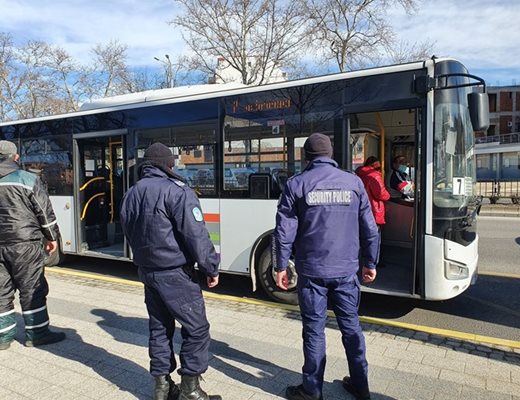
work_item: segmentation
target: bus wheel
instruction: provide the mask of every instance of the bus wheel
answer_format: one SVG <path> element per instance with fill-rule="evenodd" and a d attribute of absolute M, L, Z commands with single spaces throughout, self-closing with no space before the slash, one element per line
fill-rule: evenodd
<path fill-rule="evenodd" d="M 65 256 L 61 251 L 61 245 L 60 247 L 61 242 L 59 240 L 58 245 L 58 247 L 55 252 L 51 255 L 46 254 L 46 256 L 44 264 L 46 267 L 56 266 L 60 264 L 65 261 Z"/>
<path fill-rule="evenodd" d="M 289 262 L 288 270 L 289 282 L 289 287 L 287 291 L 282 290 L 276 286 L 276 273 L 272 267 L 271 249 L 268 245 L 259 258 L 258 269 L 258 276 L 260 284 L 269 297 L 279 302 L 296 305 L 298 304 L 298 299 L 296 286 L 297 284 L 297 276 L 294 263 L 291 259 Z"/>

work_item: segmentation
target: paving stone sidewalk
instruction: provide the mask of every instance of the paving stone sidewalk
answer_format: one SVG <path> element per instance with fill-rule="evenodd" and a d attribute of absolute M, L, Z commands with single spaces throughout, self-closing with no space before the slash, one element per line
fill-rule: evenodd
<path fill-rule="evenodd" d="M 488 203 L 482 205 L 479 215 L 484 216 L 492 216 L 513 217 L 520 217 L 520 205 L 516 204 L 508 203 L 490 204 Z"/>
<path fill-rule="evenodd" d="M 147 324 L 142 288 L 120 284 L 48 273 L 50 287 L 49 306 L 52 325 L 65 331 L 69 337 L 65 342 L 40 348 L 26 348 L 21 344 L 23 334 L 20 316 L 17 341 L 6 351 L 0 351 L 0 399 L 53 399 L 151 399 L 152 381 L 148 373 Z M 520 350 L 504 347 L 492 347 L 484 344 L 454 340 L 409 330 L 365 324 L 372 399 L 497 399 L 520 400 Z M 287 384 L 299 384 L 302 361 L 301 338 L 301 324 L 298 313 L 268 306 L 211 298 L 206 300 L 211 329 L 210 366 L 202 385 L 208 392 L 221 394 L 225 400 L 255 400 L 282 399 Z M 323 399 L 352 399 L 341 387 L 340 380 L 346 373 L 346 361 L 337 327 L 332 319 L 327 328 L 327 365 Z M 180 349 L 178 336 L 175 348 Z"/>

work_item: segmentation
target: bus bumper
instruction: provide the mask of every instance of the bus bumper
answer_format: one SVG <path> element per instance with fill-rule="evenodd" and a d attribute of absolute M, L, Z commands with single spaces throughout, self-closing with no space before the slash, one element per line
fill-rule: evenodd
<path fill-rule="evenodd" d="M 427 235 L 425 238 L 425 283 L 424 298 L 428 300 L 446 300 L 457 296 L 466 290 L 476 278 L 478 259 L 478 235 L 474 242 L 466 246 L 447 240 Z"/>

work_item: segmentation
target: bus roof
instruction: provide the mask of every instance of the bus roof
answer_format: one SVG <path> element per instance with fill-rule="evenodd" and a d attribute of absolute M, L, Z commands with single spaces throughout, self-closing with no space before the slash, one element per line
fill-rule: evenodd
<path fill-rule="evenodd" d="M 82 104 L 79 111 L 68 113 L 0 123 L 0 126 L 12 125 L 56 119 L 73 117 L 120 110 L 179 102 L 199 100 L 209 98 L 222 97 L 228 95 L 237 95 L 255 92 L 288 88 L 300 85 L 305 85 L 352 78 L 392 73 L 429 67 L 435 63 L 431 58 L 426 60 L 358 70 L 274 83 L 270 84 L 250 86 L 239 83 L 213 84 L 182 86 L 173 88 L 152 90 L 104 98 Z M 436 63 L 449 60 L 458 61 L 449 58 L 434 59 Z"/>

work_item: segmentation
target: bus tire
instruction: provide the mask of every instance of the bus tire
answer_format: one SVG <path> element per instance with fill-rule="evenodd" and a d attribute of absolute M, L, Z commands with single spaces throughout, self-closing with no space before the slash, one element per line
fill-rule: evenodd
<path fill-rule="evenodd" d="M 286 291 L 283 290 L 277 287 L 275 280 L 275 273 L 273 269 L 272 262 L 271 250 L 270 246 L 266 246 L 260 256 L 257 269 L 258 273 L 258 278 L 261 286 L 269 297 L 270 297 L 276 301 L 287 304 L 297 305 L 298 301 L 297 288 L 293 287 Z"/>
<path fill-rule="evenodd" d="M 49 255 L 45 252 L 46 255 L 44 263 L 45 267 L 50 267 L 60 265 L 65 260 L 65 256 L 63 252 L 61 250 L 61 241 L 58 241 L 58 245 L 56 250 L 53 254 Z"/>

